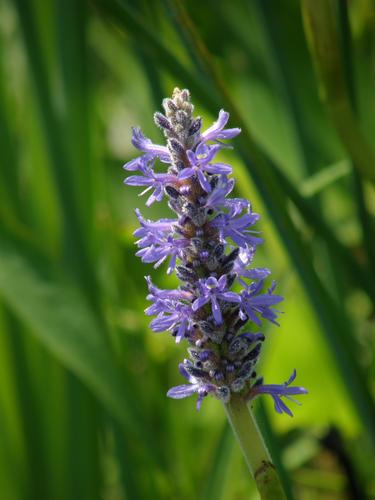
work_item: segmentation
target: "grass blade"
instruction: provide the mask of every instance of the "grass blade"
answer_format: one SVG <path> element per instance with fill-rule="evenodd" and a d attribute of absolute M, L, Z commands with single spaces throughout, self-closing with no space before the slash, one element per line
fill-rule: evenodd
<path fill-rule="evenodd" d="M 63 220 L 64 235 L 63 239 L 65 260 L 68 269 L 73 269 L 75 274 L 80 277 L 85 286 L 86 293 L 96 306 L 95 292 L 96 287 L 94 267 L 91 263 L 90 253 L 87 248 L 82 227 L 84 227 L 74 194 L 74 184 L 70 174 L 70 167 L 66 151 L 62 140 L 63 134 L 60 128 L 53 101 L 45 62 L 43 58 L 41 46 L 36 25 L 35 14 L 29 0 L 15 0 L 19 20 L 34 86 L 35 93 L 43 130 L 50 159 Z"/>
<path fill-rule="evenodd" d="M 47 276 L 48 263 L 38 260 L 1 234 L 0 263 L 0 296 L 17 317 L 26 324 L 47 349 L 53 353 L 61 362 L 89 387 L 103 405 L 121 424 L 126 431 L 133 433 L 136 438 L 150 449 L 153 441 L 149 435 L 143 419 L 132 403 L 132 395 L 128 393 L 126 380 L 117 365 L 101 333 L 88 305 L 79 290 L 66 283 L 53 281 Z"/>
<path fill-rule="evenodd" d="M 337 18 L 337 10 L 334 0 L 302 0 L 302 9 L 306 34 L 320 83 L 321 92 L 331 116 L 333 122 L 341 138 L 343 144 L 347 150 L 361 176 L 375 183 L 375 171 L 373 167 L 375 163 L 375 155 L 362 132 L 356 118 L 350 101 L 347 83 L 345 79 L 340 47 Z"/>
<path fill-rule="evenodd" d="M 225 421 L 219 438 L 210 469 L 203 482 L 204 486 L 202 496 L 202 500 L 221 500 L 225 492 L 224 487 L 227 476 L 226 473 L 231 456 L 231 452 L 234 444 L 233 434 L 228 422 Z"/>

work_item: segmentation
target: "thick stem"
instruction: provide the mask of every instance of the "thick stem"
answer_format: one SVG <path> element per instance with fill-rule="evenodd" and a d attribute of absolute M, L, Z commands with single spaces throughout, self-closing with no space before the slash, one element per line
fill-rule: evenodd
<path fill-rule="evenodd" d="M 286 498 L 276 470 L 253 415 L 243 398 L 239 395 L 232 395 L 230 402 L 224 405 L 230 424 L 239 443 L 251 474 L 255 480 L 262 500 L 282 500 Z"/>

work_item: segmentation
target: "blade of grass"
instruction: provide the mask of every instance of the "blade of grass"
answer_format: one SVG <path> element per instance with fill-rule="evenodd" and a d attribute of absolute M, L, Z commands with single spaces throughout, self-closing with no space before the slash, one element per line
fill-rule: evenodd
<path fill-rule="evenodd" d="M 297 101 L 296 94 L 293 89 L 292 84 L 292 80 L 288 72 L 288 63 L 283 52 L 279 47 L 280 45 L 279 41 L 280 35 L 279 31 L 281 26 L 273 11 L 272 0 L 256 0 L 254 5 L 259 14 L 259 18 L 265 35 L 268 51 L 270 55 L 269 59 L 272 63 L 273 69 L 272 74 L 274 78 L 276 88 L 281 95 L 286 109 L 289 114 L 295 137 L 295 144 L 304 167 L 307 172 L 312 172 L 311 158 L 309 144 L 309 139 Z"/>
<path fill-rule="evenodd" d="M 196 68 L 197 73 L 201 73 L 206 74 L 206 69 L 204 65 L 200 59 L 196 57 L 196 53 L 194 45 L 185 30 L 182 30 L 177 32 L 183 43 L 183 47 L 184 46 L 190 59 L 193 63 Z M 177 21 L 177 13 L 175 7 L 171 1 L 167 0 L 162 1 L 165 14 L 171 20 L 174 25 Z"/>
<path fill-rule="evenodd" d="M 227 479 L 227 474 L 228 468 L 231 458 L 231 454 L 234 444 L 232 431 L 227 421 L 225 421 L 217 443 L 217 445 L 209 470 L 205 472 L 204 480 L 202 482 L 202 500 L 220 500 L 224 498 L 225 491 L 224 486 Z"/>
<path fill-rule="evenodd" d="M 82 228 L 83 224 L 74 194 L 73 182 L 69 173 L 69 163 L 62 139 L 63 135 L 55 111 L 45 63 L 43 59 L 42 51 L 35 20 L 35 14 L 29 0 L 15 0 L 15 5 L 17 12 L 34 86 L 35 94 L 46 144 L 50 159 L 63 220 L 64 234 L 63 239 L 66 265 L 80 278 L 84 284 L 87 295 L 95 306 L 97 299 L 95 294 L 96 286 L 94 267 L 91 263 L 90 254 L 87 248 Z"/>
<path fill-rule="evenodd" d="M 8 370 L 14 382 L 13 392 L 17 401 L 18 414 L 16 419 L 21 424 L 25 454 L 25 469 L 27 476 L 22 479 L 28 493 L 19 498 L 65 500 L 66 498 L 97 499 L 100 490 L 97 486 L 100 476 L 98 464 L 98 450 L 94 448 L 97 442 L 96 423 L 97 403 L 87 389 L 72 376 L 68 375 L 71 381 L 70 390 L 66 392 L 66 372 L 21 325 L 16 316 L 3 306 L 2 311 L 2 348 L 8 352 Z M 13 482 L 19 481 L 20 462 L 8 472 Z M 66 396 L 72 394 L 72 387 L 76 390 L 77 398 L 68 405 Z M 80 419 L 84 422 L 84 426 L 78 424 Z M 48 401 L 44 396 L 48 393 Z M 67 419 L 67 411 L 71 413 Z"/>
<path fill-rule="evenodd" d="M 0 40 L 0 138 L 1 164 L 3 181 L 1 184 L 1 212 L 5 218 L 4 220 L 11 219 L 20 219 L 22 211 L 21 209 L 20 192 L 18 178 L 17 157 L 16 159 L 17 144 L 14 135 L 11 130 L 9 122 L 7 119 L 9 98 L 6 91 L 5 84 L 5 71 L 3 65 L 3 47 Z"/>
<path fill-rule="evenodd" d="M 349 98 L 348 87 L 344 76 L 343 61 L 341 55 L 335 0 L 301 0 L 301 4 L 306 35 L 319 80 L 321 93 L 336 129 L 356 168 L 363 178 L 375 183 L 375 155 L 363 134 L 356 118 Z"/>
<path fill-rule="evenodd" d="M 44 454 L 44 435 L 41 428 L 39 415 L 36 407 L 34 403 L 34 393 L 27 368 L 27 358 L 19 326 L 17 320 L 11 312 L 4 310 L 9 347 L 9 351 L 12 358 L 13 373 L 16 389 L 20 417 L 25 446 L 26 460 L 30 465 L 28 469 L 28 490 L 29 498 L 37 500 L 41 498 L 48 498 L 49 485 L 45 478 L 46 464 Z"/>
<path fill-rule="evenodd" d="M 300 190 L 304 197 L 311 197 L 319 193 L 332 184 L 343 177 L 348 175 L 351 171 L 351 167 L 349 161 L 345 160 L 341 161 L 323 168 L 322 170 L 304 180 L 301 186 Z"/>
<path fill-rule="evenodd" d="M 114 422 L 110 424 L 113 431 L 114 444 L 113 442 L 115 456 L 117 457 L 119 464 L 119 472 L 125 493 L 125 497 L 133 500 L 140 500 L 157 494 L 151 491 L 151 488 L 148 488 L 149 482 L 141 482 L 137 481 L 134 471 L 136 467 L 136 464 L 140 463 L 138 460 L 134 461 L 134 451 L 131 450 L 129 446 L 129 441 L 119 425 Z"/>
<path fill-rule="evenodd" d="M 356 90 L 354 82 L 354 72 L 352 52 L 351 48 L 352 44 L 352 40 L 348 12 L 348 6 L 346 0 L 337 0 L 340 25 L 339 23 L 343 56 L 343 72 L 348 88 L 348 98 L 355 114 L 357 115 L 357 107 Z M 373 237 L 374 232 L 374 228 L 367 209 L 364 193 L 363 181 L 356 168 L 354 169 L 354 189 L 358 203 L 358 213 L 362 228 L 363 240 L 367 257 L 367 266 L 372 276 L 375 276 L 375 241 Z"/>
<path fill-rule="evenodd" d="M 22 417 L 19 406 L 19 396 L 17 388 L 17 380 L 15 376 L 16 369 L 13 363 L 14 356 L 10 343 L 11 333 L 8 328 L 7 317 L 8 312 L 6 311 L 3 303 L 0 303 L 0 407 L 0 423 L 2 432 L 0 434 L 0 465 L 1 469 L 0 480 L 0 490 L 3 497 L 12 500 L 21 500 L 27 497 L 27 493 L 30 481 L 29 477 L 30 471 L 26 465 L 27 459 L 27 446 L 24 438 Z M 15 482 L 15 473 L 17 479 Z"/>
<path fill-rule="evenodd" d="M 102 490 L 103 476 L 99 443 L 100 413 L 97 402 L 92 395 L 72 374 L 68 373 L 66 379 L 66 400 L 67 398 L 64 432 L 66 438 L 65 469 L 65 482 L 66 498 L 78 498 L 82 500 L 102 500 Z"/>
<path fill-rule="evenodd" d="M 159 459 L 158 450 L 139 410 L 134 406 L 132 393 L 122 371 L 119 368 L 100 331 L 95 317 L 80 290 L 64 282 L 51 279 L 48 262 L 37 258 L 13 242 L 1 233 L 0 260 L 0 296 L 12 311 L 61 362 L 89 387 L 106 409 L 119 421 L 127 435 L 132 435 L 140 447 L 144 447 L 146 457 Z"/>
<path fill-rule="evenodd" d="M 85 246 L 88 252 L 92 254 L 94 233 L 94 214 L 93 199 L 96 193 L 96 164 L 91 157 L 91 87 L 89 68 L 90 57 L 87 45 L 87 29 L 88 19 L 86 2 L 73 0 L 56 0 L 55 29 L 58 36 L 58 59 L 61 76 L 61 83 L 64 104 L 62 113 L 63 143 L 69 162 L 71 189 L 77 202 L 76 209 L 80 217 L 80 227 L 84 234 Z"/>
<path fill-rule="evenodd" d="M 272 9 L 270 0 L 258 1 L 254 4 L 257 9 L 255 13 L 259 13 L 260 22 L 263 28 L 269 47 L 267 61 L 268 66 L 275 67 L 273 74 L 275 91 L 282 94 L 285 111 L 290 117 L 290 121 L 295 132 L 295 146 L 304 160 L 305 171 L 313 172 L 316 167 L 316 160 L 311 142 L 311 135 L 305 128 L 306 117 L 301 111 L 301 107 L 297 102 L 297 89 L 293 77 L 293 62 L 288 60 L 288 55 L 283 44 L 282 30 L 286 25 L 279 19 L 280 11 Z M 337 300 L 344 301 L 346 295 L 351 291 L 343 276 L 341 264 L 328 248 L 325 259 L 327 268 L 332 270 L 331 276 L 325 279 L 325 285 L 334 293 Z M 312 244 L 314 255 L 323 255 L 317 245 L 327 247 L 326 242 L 316 239 Z M 316 174 L 318 181 L 328 181 L 330 172 L 320 171 Z M 320 198 L 315 198 L 313 202 L 316 210 L 323 219 L 324 213 L 321 209 Z M 254 15 L 255 11 L 251 10 L 250 14 Z M 300 36 L 303 38 L 303 31 Z M 339 297 L 341 291 L 342 297 Z"/>
<path fill-rule="evenodd" d="M 112 0 L 108 2 L 104 0 L 91 0 L 91 3 L 100 15 L 102 14 L 118 27 L 121 31 L 126 27 L 126 31 L 132 34 L 138 42 L 138 46 L 143 49 L 154 59 L 162 62 L 162 66 L 168 69 L 173 77 L 178 79 L 182 83 L 188 84 L 190 88 L 207 107 L 215 112 L 217 108 L 217 103 L 219 99 L 218 93 L 209 86 L 206 80 L 202 78 L 198 73 L 193 73 L 185 68 L 181 61 L 168 49 L 165 46 L 154 30 L 150 29 L 145 17 L 138 14 L 133 7 L 119 0 Z"/>
<path fill-rule="evenodd" d="M 3 182 L 0 187 L 0 213 L 1 223 L 13 233 L 19 235 L 27 240 L 41 251 L 48 252 L 43 242 L 39 241 L 29 224 L 30 208 L 28 204 L 28 196 L 25 192 L 22 182 L 22 176 L 23 172 L 20 165 L 19 150 L 22 150 L 23 145 L 21 139 L 17 133 L 18 131 L 12 115 L 13 109 L 16 105 L 14 99 L 11 95 L 9 86 L 6 85 L 10 79 L 5 77 L 5 60 L 7 55 L 6 50 L 7 45 L 5 40 L 0 40 L 0 148 L 1 152 L 0 159 L 0 166 Z"/>

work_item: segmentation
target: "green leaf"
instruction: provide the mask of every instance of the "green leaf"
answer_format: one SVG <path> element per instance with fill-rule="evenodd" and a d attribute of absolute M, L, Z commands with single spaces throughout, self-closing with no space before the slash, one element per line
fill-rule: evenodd
<path fill-rule="evenodd" d="M 153 441 L 148 432 L 143 419 L 136 409 L 126 381 L 99 328 L 95 317 L 80 290 L 66 282 L 53 281 L 46 271 L 48 264 L 29 253 L 1 234 L 0 261 L 0 296 L 17 317 L 31 330 L 38 340 L 70 370 L 88 386 L 109 413 L 113 415 L 126 431 L 135 434 L 141 443 L 151 445 Z"/>
<path fill-rule="evenodd" d="M 228 469 L 231 458 L 231 454 L 235 440 L 228 421 L 225 421 L 220 435 L 218 441 L 210 467 L 208 471 L 206 471 L 203 486 L 202 500 L 221 500 L 225 492 L 225 483 L 228 477 L 226 473 Z"/>
<path fill-rule="evenodd" d="M 343 177 L 348 175 L 351 171 L 350 163 L 346 160 L 341 161 L 336 163 L 328 166 L 324 168 L 317 173 L 311 176 L 304 180 L 301 186 L 300 190 L 302 195 L 306 197 L 311 197 L 319 193 L 332 184 Z"/>
<path fill-rule="evenodd" d="M 50 83 L 46 60 L 43 55 L 42 45 L 37 25 L 37 17 L 30 0 L 16 0 L 15 3 L 28 62 L 39 113 L 41 128 L 43 132 L 52 172 L 63 221 L 63 252 L 67 266 L 75 275 L 80 277 L 88 296 L 95 305 L 97 297 L 95 295 L 96 281 L 90 254 L 85 237 L 85 227 L 81 218 L 78 201 L 75 192 L 76 187 L 71 172 L 68 152 L 63 140 L 64 134 L 60 122 Z"/>

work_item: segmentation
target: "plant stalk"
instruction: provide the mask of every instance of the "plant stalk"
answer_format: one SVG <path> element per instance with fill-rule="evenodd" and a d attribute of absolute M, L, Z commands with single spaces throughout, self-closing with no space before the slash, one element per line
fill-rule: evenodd
<path fill-rule="evenodd" d="M 230 402 L 224 405 L 229 422 L 238 441 L 251 474 L 255 481 L 262 500 L 284 500 L 286 497 L 276 470 L 264 441 L 258 427 L 254 416 L 248 407 L 246 401 L 239 395 L 232 395 Z"/>

